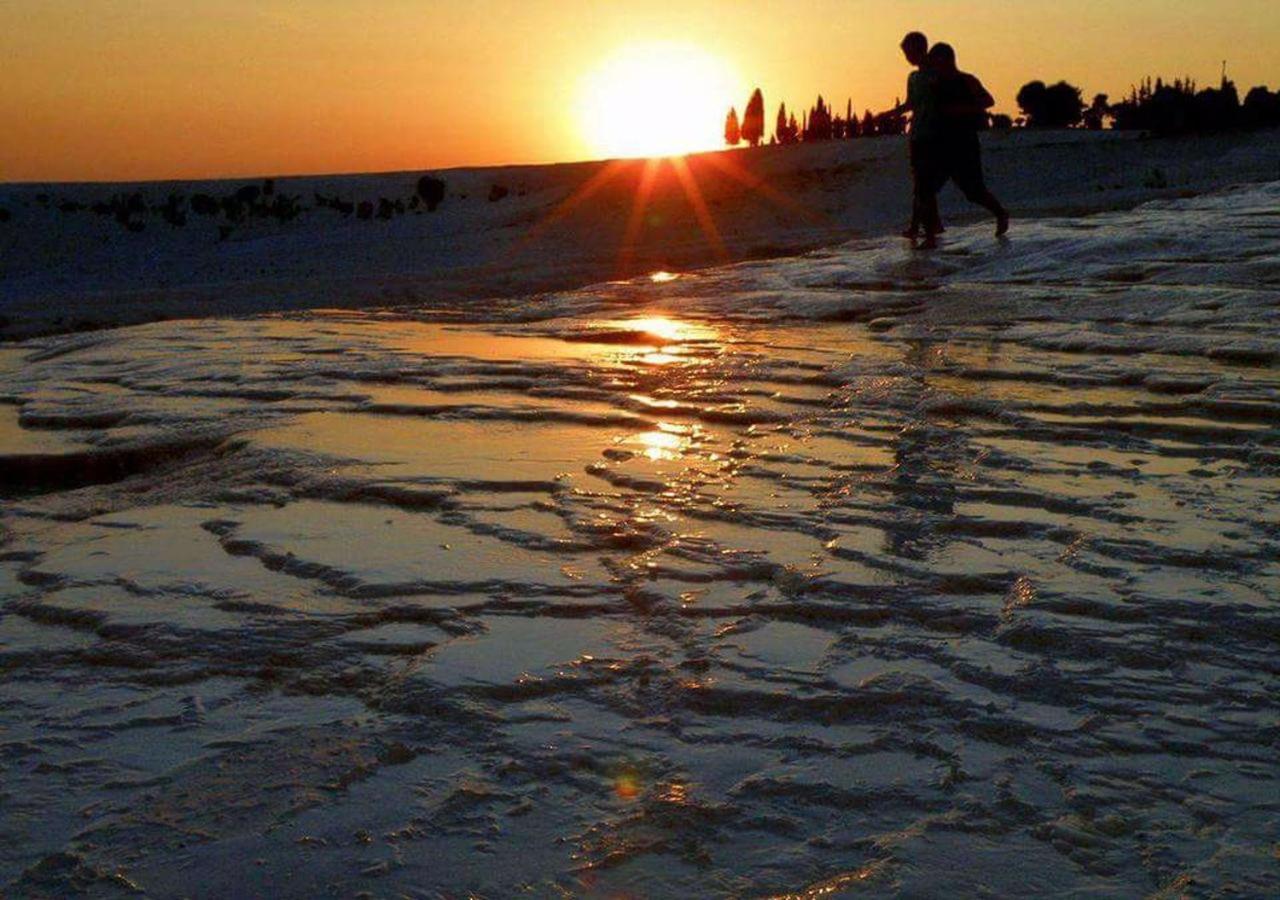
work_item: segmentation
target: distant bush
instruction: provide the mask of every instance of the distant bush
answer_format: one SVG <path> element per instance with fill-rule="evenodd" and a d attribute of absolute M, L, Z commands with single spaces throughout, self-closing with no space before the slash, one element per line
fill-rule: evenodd
<path fill-rule="evenodd" d="M 165 221 L 173 227 L 184 227 L 187 221 L 185 212 L 186 204 L 185 198 L 176 193 L 170 193 L 165 203 L 161 208 L 161 214 Z"/>
<path fill-rule="evenodd" d="M 224 197 L 221 202 L 222 209 L 225 216 L 230 222 L 237 223 L 241 222 L 245 216 L 245 203 L 239 198 L 239 191 L 237 194 Z"/>
<path fill-rule="evenodd" d="M 997 114 L 992 116 L 991 121 L 991 128 L 995 130 L 1007 131 L 1013 128 L 1013 122 L 1010 116 L 1003 114 Z"/>
<path fill-rule="evenodd" d="M 358 204 L 356 214 L 358 219 L 363 220 L 369 220 L 373 217 L 374 208 L 371 201 L 363 201 Z"/>
<path fill-rule="evenodd" d="M 220 209 L 220 205 L 216 198 L 204 193 L 199 193 L 192 196 L 190 202 L 190 206 L 193 213 L 202 216 L 212 216 L 217 214 Z"/>
<path fill-rule="evenodd" d="M 355 211 L 355 204 L 350 201 L 345 201 L 337 196 L 329 197 L 315 192 L 314 197 L 316 206 L 322 208 L 328 208 L 338 212 L 345 217 L 352 215 Z"/>
<path fill-rule="evenodd" d="M 1023 86 L 1016 98 L 1019 107 L 1026 117 L 1028 126 L 1035 128 L 1067 128 L 1080 123 L 1085 106 L 1080 89 L 1063 81 L 1048 87 L 1043 81 L 1033 81 Z"/>
<path fill-rule="evenodd" d="M 419 179 L 417 186 L 417 193 L 428 211 L 434 212 L 445 199 L 446 185 L 444 181 L 431 176 L 424 176 Z"/>
<path fill-rule="evenodd" d="M 299 198 L 281 194 L 274 194 L 274 190 L 269 193 L 264 190 L 264 196 L 274 196 L 273 202 L 266 208 L 266 213 L 282 222 L 288 222 L 298 217 L 302 211 Z"/>
<path fill-rule="evenodd" d="M 509 189 L 504 186 L 494 184 L 491 188 L 488 199 L 490 203 L 500 201 L 506 198 L 510 194 Z"/>
<path fill-rule="evenodd" d="M 0 206 L 0 223 L 8 223 L 11 219 L 11 214 L 9 210 Z"/>

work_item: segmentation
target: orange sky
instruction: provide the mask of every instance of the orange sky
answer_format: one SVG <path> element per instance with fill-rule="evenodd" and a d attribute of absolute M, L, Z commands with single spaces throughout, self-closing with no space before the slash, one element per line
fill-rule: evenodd
<path fill-rule="evenodd" d="M 857 108 L 886 108 L 900 91 L 907 72 L 895 46 L 905 30 L 918 27 L 957 46 L 962 66 L 982 76 L 1007 111 L 1020 84 L 1034 77 L 1071 80 L 1086 91 L 1120 93 L 1145 74 L 1194 75 L 1202 83 L 1215 83 L 1224 57 L 1242 89 L 1260 82 L 1280 87 L 1280 4 L 1273 0 L 843 0 L 633 0 L 468 0 L 6 0 L 0 6 L 0 180 L 114 180 L 382 170 L 579 159 L 595 155 L 577 102 L 589 73 L 618 51 L 636 42 L 677 41 L 696 46 L 723 63 L 738 85 L 722 103 L 742 108 L 753 85 L 763 87 L 771 120 L 779 100 L 807 106 L 820 91 L 842 108 L 849 95 Z"/>

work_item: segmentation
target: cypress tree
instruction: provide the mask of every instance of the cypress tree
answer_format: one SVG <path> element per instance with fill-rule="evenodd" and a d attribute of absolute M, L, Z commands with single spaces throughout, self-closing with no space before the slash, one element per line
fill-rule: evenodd
<path fill-rule="evenodd" d="M 738 146 L 741 142 L 741 131 L 738 116 L 736 112 L 736 108 L 731 108 L 726 119 L 724 135 L 727 146 Z"/>
<path fill-rule="evenodd" d="M 765 133 L 764 115 L 764 100 L 761 90 L 757 88 L 753 93 L 746 108 L 741 125 L 741 138 L 753 147 L 758 147 Z"/>

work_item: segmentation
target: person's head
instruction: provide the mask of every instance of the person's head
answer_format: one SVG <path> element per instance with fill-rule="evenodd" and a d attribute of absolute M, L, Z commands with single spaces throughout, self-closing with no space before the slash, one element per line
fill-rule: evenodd
<path fill-rule="evenodd" d="M 930 50 L 927 38 L 922 32 L 911 32 L 905 36 L 901 44 L 901 48 L 908 62 L 914 65 L 918 66 L 924 63 Z"/>
<path fill-rule="evenodd" d="M 957 65 L 956 53 L 951 45 L 944 43 L 939 43 L 934 45 L 928 54 L 928 63 L 932 69 L 944 73 L 953 73 L 958 70 Z"/>

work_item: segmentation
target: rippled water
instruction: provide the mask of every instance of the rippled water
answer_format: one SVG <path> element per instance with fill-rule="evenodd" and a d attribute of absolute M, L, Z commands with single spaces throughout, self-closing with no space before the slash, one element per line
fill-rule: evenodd
<path fill-rule="evenodd" d="M 0 349 L 0 772 L 0 882 L 19 895 L 145 891 L 158 895 L 681 896 L 1276 894 L 1277 844 L 1280 440 L 1280 185 L 1086 219 L 1025 223 L 1013 244 L 960 228 L 938 256 L 911 256 L 898 242 L 866 241 L 801 258 L 472 307 L 166 323 Z"/>

